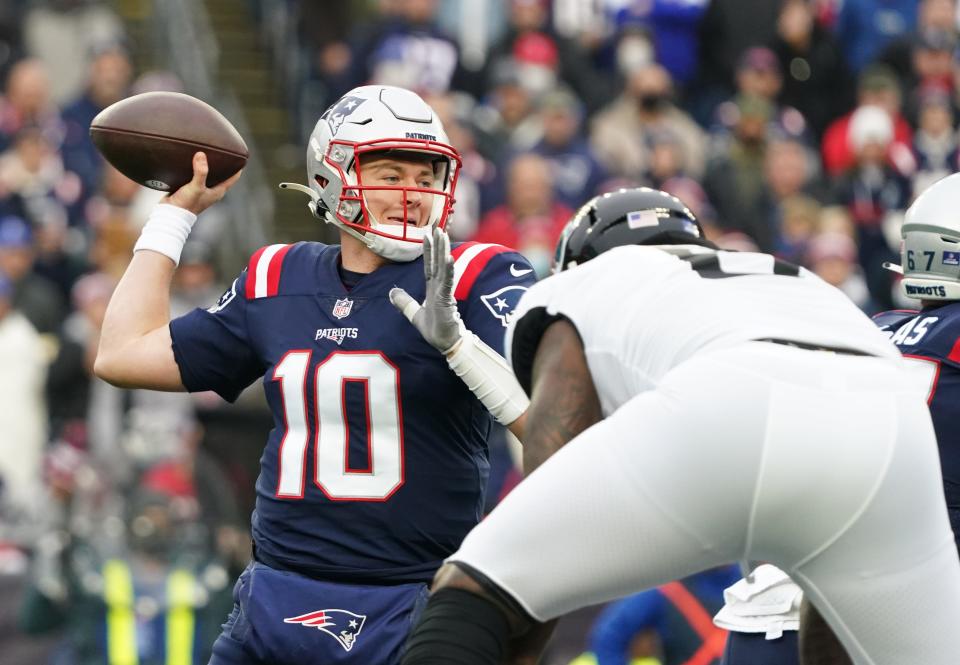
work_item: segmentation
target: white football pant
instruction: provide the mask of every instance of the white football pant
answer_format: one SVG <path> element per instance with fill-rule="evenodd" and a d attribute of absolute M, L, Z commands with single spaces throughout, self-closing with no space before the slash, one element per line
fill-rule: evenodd
<path fill-rule="evenodd" d="M 945 508 L 937 449 L 924 394 L 906 378 L 898 361 L 794 348 L 771 343 L 757 342 L 698 356 L 672 370 L 656 390 L 640 394 L 569 443 L 513 491 L 468 537 L 450 561 L 461 561 L 479 570 L 510 593 L 533 617 L 546 621 L 576 608 L 613 599 L 731 561 L 768 561 L 787 571 L 819 609 L 858 665 L 957 665 L 960 661 L 960 563 Z"/>

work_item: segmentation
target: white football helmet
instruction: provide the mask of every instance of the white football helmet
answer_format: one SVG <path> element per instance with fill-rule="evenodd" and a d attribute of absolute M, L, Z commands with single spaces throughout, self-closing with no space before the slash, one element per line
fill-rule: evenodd
<path fill-rule="evenodd" d="M 356 87 L 342 97 L 323 113 L 310 137 L 307 152 L 308 186 L 282 182 L 280 187 L 295 189 L 311 196 L 309 207 L 313 214 L 358 239 L 378 255 L 394 261 L 412 261 L 422 254 L 424 236 L 434 225 L 445 226 L 453 209 L 455 190 L 461 163 L 459 153 L 451 146 L 436 113 L 416 94 L 403 88 L 381 85 Z M 433 160 L 434 184 L 430 188 L 364 185 L 360 166 L 364 160 L 389 151 L 424 154 Z M 394 190 L 434 195 L 428 225 L 418 228 L 411 224 L 384 224 L 370 213 L 364 194 L 367 190 Z"/>
<path fill-rule="evenodd" d="M 902 229 L 901 266 L 890 264 L 883 266 L 903 275 L 902 287 L 906 297 L 922 300 L 960 300 L 960 172 L 939 180 L 923 192 L 906 211 Z"/>

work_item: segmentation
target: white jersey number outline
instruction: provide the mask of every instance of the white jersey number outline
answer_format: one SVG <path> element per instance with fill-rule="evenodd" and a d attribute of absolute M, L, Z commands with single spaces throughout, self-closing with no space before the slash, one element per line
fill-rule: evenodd
<path fill-rule="evenodd" d="M 335 351 L 317 366 L 315 372 L 315 425 L 312 429 L 315 455 L 314 482 L 330 500 L 385 501 L 404 483 L 402 415 L 399 397 L 399 371 L 382 353 L 374 351 L 357 352 Z M 306 472 L 307 447 L 312 435 L 307 423 L 306 382 L 312 352 L 307 350 L 289 351 L 276 366 L 272 380 L 279 381 L 286 427 L 279 449 L 279 474 L 276 494 L 277 498 L 303 498 Z M 348 429 L 344 389 L 349 381 L 364 383 L 366 397 L 368 470 L 359 471 L 348 469 Z"/>

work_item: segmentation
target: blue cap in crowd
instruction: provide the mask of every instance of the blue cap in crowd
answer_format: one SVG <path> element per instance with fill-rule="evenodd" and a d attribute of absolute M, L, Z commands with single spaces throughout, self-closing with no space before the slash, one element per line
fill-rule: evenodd
<path fill-rule="evenodd" d="M 32 243 L 32 232 L 28 223 L 19 217 L 12 215 L 0 218 L 0 248 L 29 247 Z"/>

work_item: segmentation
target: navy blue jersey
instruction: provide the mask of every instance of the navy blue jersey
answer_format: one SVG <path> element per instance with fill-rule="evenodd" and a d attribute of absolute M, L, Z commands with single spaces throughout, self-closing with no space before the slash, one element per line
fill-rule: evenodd
<path fill-rule="evenodd" d="M 484 485 L 488 471 L 486 440 L 492 423 L 488 412 L 448 366 L 444 359 L 388 301 L 388 290 L 398 285 L 419 301 L 425 294 L 422 258 L 409 263 L 391 263 L 363 277 L 348 292 L 338 274 L 340 246 L 306 242 L 290 245 L 274 245 L 261 249 L 214 307 L 196 310 L 170 323 L 174 354 L 185 386 L 191 391 L 212 390 L 233 401 L 244 388 L 260 376 L 275 421 L 262 457 L 252 526 L 257 558 L 271 566 L 333 581 L 373 584 L 428 581 L 445 557 L 451 554 L 482 515 Z M 524 257 L 500 246 L 469 243 L 455 247 L 455 293 L 464 324 L 501 354 L 507 319 L 522 294 L 535 278 Z"/>
<path fill-rule="evenodd" d="M 960 303 L 950 303 L 935 307 L 928 307 L 921 310 L 895 310 L 875 315 L 874 322 L 883 330 L 887 332 L 904 355 L 916 361 L 918 371 L 924 371 L 930 386 L 928 401 L 939 447 L 946 499 L 955 533 L 960 537 L 960 431 L 956 424 L 960 421 Z"/>

